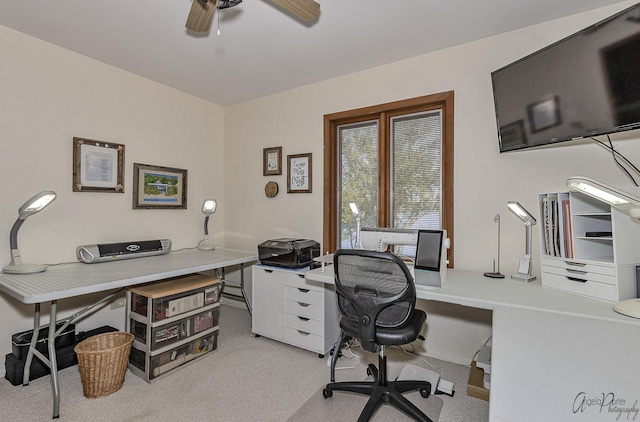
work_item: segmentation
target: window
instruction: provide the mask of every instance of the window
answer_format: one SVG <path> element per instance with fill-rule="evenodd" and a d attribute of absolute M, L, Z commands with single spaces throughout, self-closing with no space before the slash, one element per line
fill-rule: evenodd
<path fill-rule="evenodd" d="M 453 266 L 453 92 L 448 92 L 332 114 L 325 116 L 324 195 L 324 250 L 332 251 L 340 247 L 353 248 L 356 242 L 357 222 L 348 203 L 354 202 L 360 210 L 360 227 L 376 227 L 446 229 L 451 240 L 451 247 L 448 254 L 450 266 Z M 395 251 L 412 256 L 414 248 L 403 248 Z"/>

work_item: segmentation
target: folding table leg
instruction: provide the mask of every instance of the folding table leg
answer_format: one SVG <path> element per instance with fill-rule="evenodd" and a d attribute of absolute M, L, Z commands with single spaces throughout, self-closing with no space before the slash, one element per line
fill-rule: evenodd
<path fill-rule="evenodd" d="M 55 347 L 56 331 L 57 320 L 56 319 L 56 313 L 57 301 L 52 301 L 50 311 L 50 319 L 48 335 L 48 342 L 49 360 L 51 372 L 51 381 L 53 396 L 53 419 L 59 418 L 60 393 L 57 366 L 57 359 Z"/>
<path fill-rule="evenodd" d="M 27 386 L 29 384 L 30 372 L 30 367 L 33 359 L 34 353 L 35 348 L 39 334 L 40 324 L 40 303 L 36 303 L 34 313 L 34 326 L 33 330 L 32 337 L 26 359 L 25 366 L 23 373 L 23 386 Z"/>

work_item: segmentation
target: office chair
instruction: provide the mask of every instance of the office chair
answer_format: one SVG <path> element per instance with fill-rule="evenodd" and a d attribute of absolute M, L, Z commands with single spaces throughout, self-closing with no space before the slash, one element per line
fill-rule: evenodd
<path fill-rule="evenodd" d="M 388 381 L 385 350 L 385 346 L 408 344 L 418 338 L 421 328 L 426 320 L 426 315 L 423 311 L 415 309 L 416 294 L 413 279 L 407 267 L 401 259 L 391 253 L 362 250 L 341 249 L 334 253 L 335 286 L 339 311 L 341 315 L 340 323 L 341 333 L 334 348 L 331 366 L 331 381 L 323 390 L 324 399 L 332 396 L 334 390 L 354 392 L 370 396 L 357 422 L 369 421 L 378 408 L 384 403 L 388 403 L 419 422 L 431 422 L 433 421 L 401 394 L 413 390 L 419 390 L 423 398 L 427 398 L 431 391 L 431 383 L 427 381 Z M 373 377 L 373 381 L 347 382 L 335 382 L 335 362 L 344 339 L 349 337 L 358 338 L 364 351 L 379 352 L 378 367 L 370 363 L 367 369 L 367 374 Z"/>

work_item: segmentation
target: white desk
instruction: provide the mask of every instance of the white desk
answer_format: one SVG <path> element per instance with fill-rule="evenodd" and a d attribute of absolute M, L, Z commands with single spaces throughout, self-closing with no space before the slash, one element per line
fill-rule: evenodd
<path fill-rule="evenodd" d="M 59 390 L 55 346 L 55 337 L 69 324 L 94 307 L 109 300 L 118 292 L 111 293 L 106 297 L 63 320 L 65 324 L 56 333 L 56 306 L 58 300 L 87 294 L 107 291 L 178 276 L 227 267 L 257 261 L 257 254 L 225 249 L 217 249 L 210 251 L 202 251 L 195 249 L 172 252 L 164 255 L 94 264 L 74 263 L 51 266 L 45 272 L 30 275 L 0 274 L 0 290 L 26 304 L 35 304 L 34 321 L 34 331 L 25 366 L 23 384 L 28 385 L 30 364 L 34 355 L 50 367 L 53 396 L 53 418 L 59 417 Z M 40 303 L 51 301 L 48 343 L 49 360 L 34 348 L 39 330 L 45 326 L 40 327 Z M 241 286 L 244 295 L 244 275 L 241 271 Z"/>
<path fill-rule="evenodd" d="M 640 420 L 640 381 L 640 320 L 618 314 L 612 310 L 612 304 L 542 288 L 539 282 L 524 283 L 507 279 L 490 279 L 479 273 L 448 269 L 446 285 L 439 289 L 431 289 L 416 284 L 417 298 L 492 310 L 492 362 L 490 412 L 491 421 L 606 421 L 615 421 L 620 412 L 622 420 Z M 316 269 L 305 273 L 308 279 L 333 284 L 333 266 L 326 266 L 324 270 Z M 595 404 L 598 400 L 610 403 L 600 407 Z"/>

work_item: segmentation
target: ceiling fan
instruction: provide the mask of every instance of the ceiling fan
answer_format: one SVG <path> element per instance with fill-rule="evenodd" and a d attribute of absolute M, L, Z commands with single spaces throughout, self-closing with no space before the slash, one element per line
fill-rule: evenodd
<path fill-rule="evenodd" d="M 188 30 L 195 32 L 208 32 L 211 24 L 215 9 L 223 9 L 232 7 L 242 2 L 242 0 L 219 0 L 218 5 L 216 7 L 217 0 L 193 0 L 192 6 L 185 25 Z M 273 3 L 281 8 L 285 11 L 304 21 L 308 22 L 312 21 L 318 17 L 320 12 L 320 4 L 313 0 L 269 0 Z"/>

